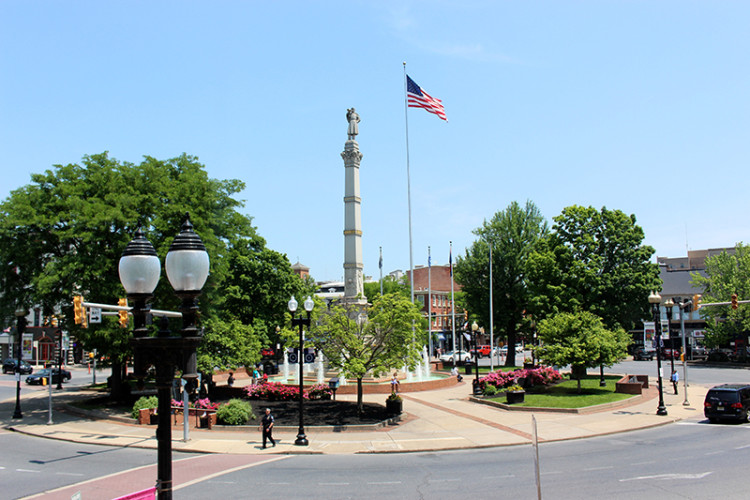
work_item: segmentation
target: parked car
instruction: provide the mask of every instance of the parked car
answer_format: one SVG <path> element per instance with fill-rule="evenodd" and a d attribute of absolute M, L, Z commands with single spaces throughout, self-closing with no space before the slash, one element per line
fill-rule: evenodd
<path fill-rule="evenodd" d="M 639 348 L 634 351 L 633 358 L 635 360 L 645 360 L 652 361 L 655 355 L 655 351 L 648 351 L 643 348 Z"/>
<path fill-rule="evenodd" d="M 438 358 L 443 362 L 451 363 L 458 362 L 470 362 L 472 357 L 470 353 L 465 351 L 450 351 L 442 355 Z"/>
<path fill-rule="evenodd" d="M 44 368 L 26 378 L 26 383 L 30 385 L 41 385 L 43 377 L 47 379 L 48 383 L 57 384 L 60 380 L 60 373 L 62 373 L 62 382 L 68 382 L 71 378 L 71 373 L 64 369 L 60 370 L 56 368 L 51 369 L 51 383 L 50 380 L 50 368 Z"/>
<path fill-rule="evenodd" d="M 489 356 L 492 351 L 491 346 L 489 345 L 481 345 L 476 348 L 476 349 L 478 357 L 481 358 L 487 356 Z M 475 350 L 473 347 L 470 351 L 470 352 L 473 357 Z"/>
<path fill-rule="evenodd" d="M 691 348 L 692 359 L 702 359 L 707 357 L 708 353 L 705 347 L 701 346 L 695 346 Z"/>
<path fill-rule="evenodd" d="M 720 420 L 733 420 L 741 422 L 748 422 L 748 412 L 750 408 L 750 384 L 723 384 L 712 388 L 707 392 L 704 403 L 704 414 L 712 424 Z"/>
<path fill-rule="evenodd" d="M 13 358 L 6 358 L 3 363 L 3 374 L 11 373 L 15 373 L 15 369 L 17 364 L 17 359 Z M 31 374 L 33 371 L 33 369 L 29 363 L 22 359 L 21 364 L 20 374 Z"/>
<path fill-rule="evenodd" d="M 516 344 L 515 349 L 516 354 L 521 354 L 521 356 L 524 352 L 523 346 L 520 344 Z M 500 354 L 504 356 L 507 355 L 508 350 L 508 346 L 507 345 L 500 347 Z"/>

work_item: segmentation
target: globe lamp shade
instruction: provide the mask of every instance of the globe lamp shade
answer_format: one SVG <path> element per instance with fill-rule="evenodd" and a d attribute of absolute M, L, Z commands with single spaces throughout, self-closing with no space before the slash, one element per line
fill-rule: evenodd
<path fill-rule="evenodd" d="M 166 256 L 165 263 L 166 274 L 174 290 L 178 292 L 185 291 L 198 291 L 203 288 L 209 273 L 209 259 L 208 254 L 200 238 L 194 231 L 187 214 L 182 226 L 180 234 L 174 239 Z"/>
<path fill-rule="evenodd" d="M 127 294 L 152 294 L 158 284 L 161 266 L 155 249 L 145 237 L 140 226 L 136 232 L 135 237 L 127 246 L 120 259 L 118 268 L 120 280 Z"/>

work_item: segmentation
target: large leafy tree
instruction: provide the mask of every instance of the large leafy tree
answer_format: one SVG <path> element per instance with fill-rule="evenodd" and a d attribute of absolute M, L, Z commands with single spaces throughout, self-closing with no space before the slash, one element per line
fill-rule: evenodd
<path fill-rule="evenodd" d="M 730 302 L 732 294 L 737 294 L 739 300 L 747 300 L 750 296 L 750 246 L 738 243 L 733 254 L 725 252 L 706 258 L 705 277 L 697 273 L 692 273 L 692 283 L 703 288 L 702 302 L 706 304 L 714 302 Z M 703 318 L 710 319 L 706 323 L 706 343 L 711 347 L 715 347 L 725 344 L 734 339 L 741 338 L 747 341 L 747 333 L 750 329 L 750 311 L 746 305 L 740 305 L 735 311 L 730 305 L 701 307 L 700 311 Z"/>
<path fill-rule="evenodd" d="M 385 276 L 382 281 L 383 294 L 399 293 L 405 297 L 410 297 L 410 287 L 405 275 L 398 279 L 392 276 Z M 371 301 L 380 295 L 381 281 L 369 281 L 364 283 L 364 292 L 367 299 Z"/>
<path fill-rule="evenodd" d="M 581 311 L 573 313 L 561 313 L 540 321 L 538 327 L 541 345 L 534 350 L 541 361 L 548 365 L 571 366 L 571 374 L 577 381 L 577 390 L 581 393 L 581 379 L 585 374 L 586 368 L 601 366 L 610 366 L 626 357 L 630 339 L 624 329 L 608 330 L 599 317 L 589 312 Z"/>
<path fill-rule="evenodd" d="M 649 315 L 648 295 L 650 291 L 660 289 L 658 266 L 650 261 L 655 249 L 643 244 L 644 234 L 634 215 L 627 215 L 620 210 L 596 209 L 592 207 L 570 206 L 555 218 L 551 232 L 529 261 L 529 282 L 532 293 L 530 309 L 537 318 L 549 317 L 561 312 L 588 311 L 600 317 L 608 329 L 622 328 L 629 330 L 639 321 Z"/>
<path fill-rule="evenodd" d="M 368 308 L 366 316 L 362 314 L 360 307 L 337 305 L 319 315 L 316 327 L 312 329 L 315 346 L 323 352 L 332 367 L 340 370 L 346 378 L 357 378 L 357 405 L 361 413 L 363 405 L 363 378 L 369 374 L 378 377 L 392 369 L 405 366 L 414 367 L 419 359 L 419 352 L 423 342 L 415 335 L 413 326 L 421 321 L 421 315 L 417 306 L 410 302 L 409 298 L 399 294 L 387 294 L 373 299 L 372 305 Z"/>
<path fill-rule="evenodd" d="M 302 297 L 313 295 L 316 287 L 312 277 L 303 282 L 294 272 L 289 261 L 285 255 L 265 247 L 265 242 L 260 236 L 236 242 L 227 255 L 227 274 L 222 286 L 222 293 L 216 297 L 216 306 L 225 314 L 235 318 L 245 325 L 254 325 L 254 332 L 265 346 L 273 346 L 279 341 L 275 327 L 284 325 L 288 302 L 291 296 Z"/>
<path fill-rule="evenodd" d="M 547 233 L 547 224 L 538 208 L 530 200 L 522 207 L 516 202 L 511 203 L 506 209 L 497 213 L 473 233 L 479 237 L 467 251 L 465 256 L 458 258 L 454 269 L 457 282 L 461 284 L 468 312 L 486 326 L 492 321 L 500 335 L 505 335 L 510 346 L 515 345 L 520 326 L 524 323 L 524 315 L 530 300 L 527 278 L 528 262 L 530 256 Z M 490 246 L 492 246 L 493 302 L 493 318 L 489 318 L 489 260 Z M 509 349 L 505 365 L 515 366 L 515 349 Z"/>
<path fill-rule="evenodd" d="M 177 235 L 186 212 L 205 245 L 211 260 L 210 276 L 201 296 L 201 312 L 204 317 L 219 317 L 231 321 L 234 304 L 224 304 L 219 300 L 229 279 L 235 278 L 227 257 L 250 247 L 256 252 L 263 253 L 264 241 L 258 237 L 249 217 L 237 212 L 242 203 L 233 197 L 245 187 L 240 180 L 212 180 L 197 158 L 186 155 L 167 160 L 146 157 L 138 164 L 117 161 L 104 153 L 84 157 L 80 164 L 57 165 L 43 173 L 32 175 L 30 184 L 14 191 L 0 206 L 0 256 L 3 267 L 0 273 L 0 311 L 6 318 L 18 307 L 41 306 L 46 315 L 60 310 L 64 315 L 63 327 L 73 332 L 87 349 L 95 347 L 113 361 L 114 391 L 126 359 L 130 354 L 126 334 L 112 320 L 86 330 L 73 325 L 71 296 L 79 292 L 89 301 L 115 304 L 124 294 L 117 272 L 119 258 L 138 227 L 142 226 L 163 263 L 172 239 Z M 179 303 L 163 273 L 155 293 L 154 306 L 161 309 L 176 309 Z M 178 321 L 171 327 L 180 328 Z"/>

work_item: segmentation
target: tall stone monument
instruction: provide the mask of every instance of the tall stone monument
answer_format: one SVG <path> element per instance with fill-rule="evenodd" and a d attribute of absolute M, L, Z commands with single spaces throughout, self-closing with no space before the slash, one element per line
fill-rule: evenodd
<path fill-rule="evenodd" d="M 354 108 L 347 109 L 348 136 L 342 156 L 345 168 L 345 189 L 344 204 L 345 210 L 344 233 L 345 254 L 344 263 L 344 294 L 343 303 L 351 305 L 359 304 L 364 306 L 367 302 L 363 286 L 363 269 L 361 215 L 361 207 L 359 169 L 362 156 L 357 141 L 359 117 Z"/>

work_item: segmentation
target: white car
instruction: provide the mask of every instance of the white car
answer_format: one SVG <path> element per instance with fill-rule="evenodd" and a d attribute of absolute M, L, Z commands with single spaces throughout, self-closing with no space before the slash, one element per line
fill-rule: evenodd
<path fill-rule="evenodd" d="M 524 349 L 522 345 L 518 344 L 516 344 L 515 349 L 516 354 L 524 355 Z M 502 346 L 499 351 L 502 356 L 506 356 L 508 352 L 508 346 L 506 345 L 507 346 Z"/>
<path fill-rule="evenodd" d="M 450 351 L 442 355 L 438 358 L 443 362 L 451 363 L 456 362 L 470 362 L 472 358 L 470 353 L 463 351 Z"/>

